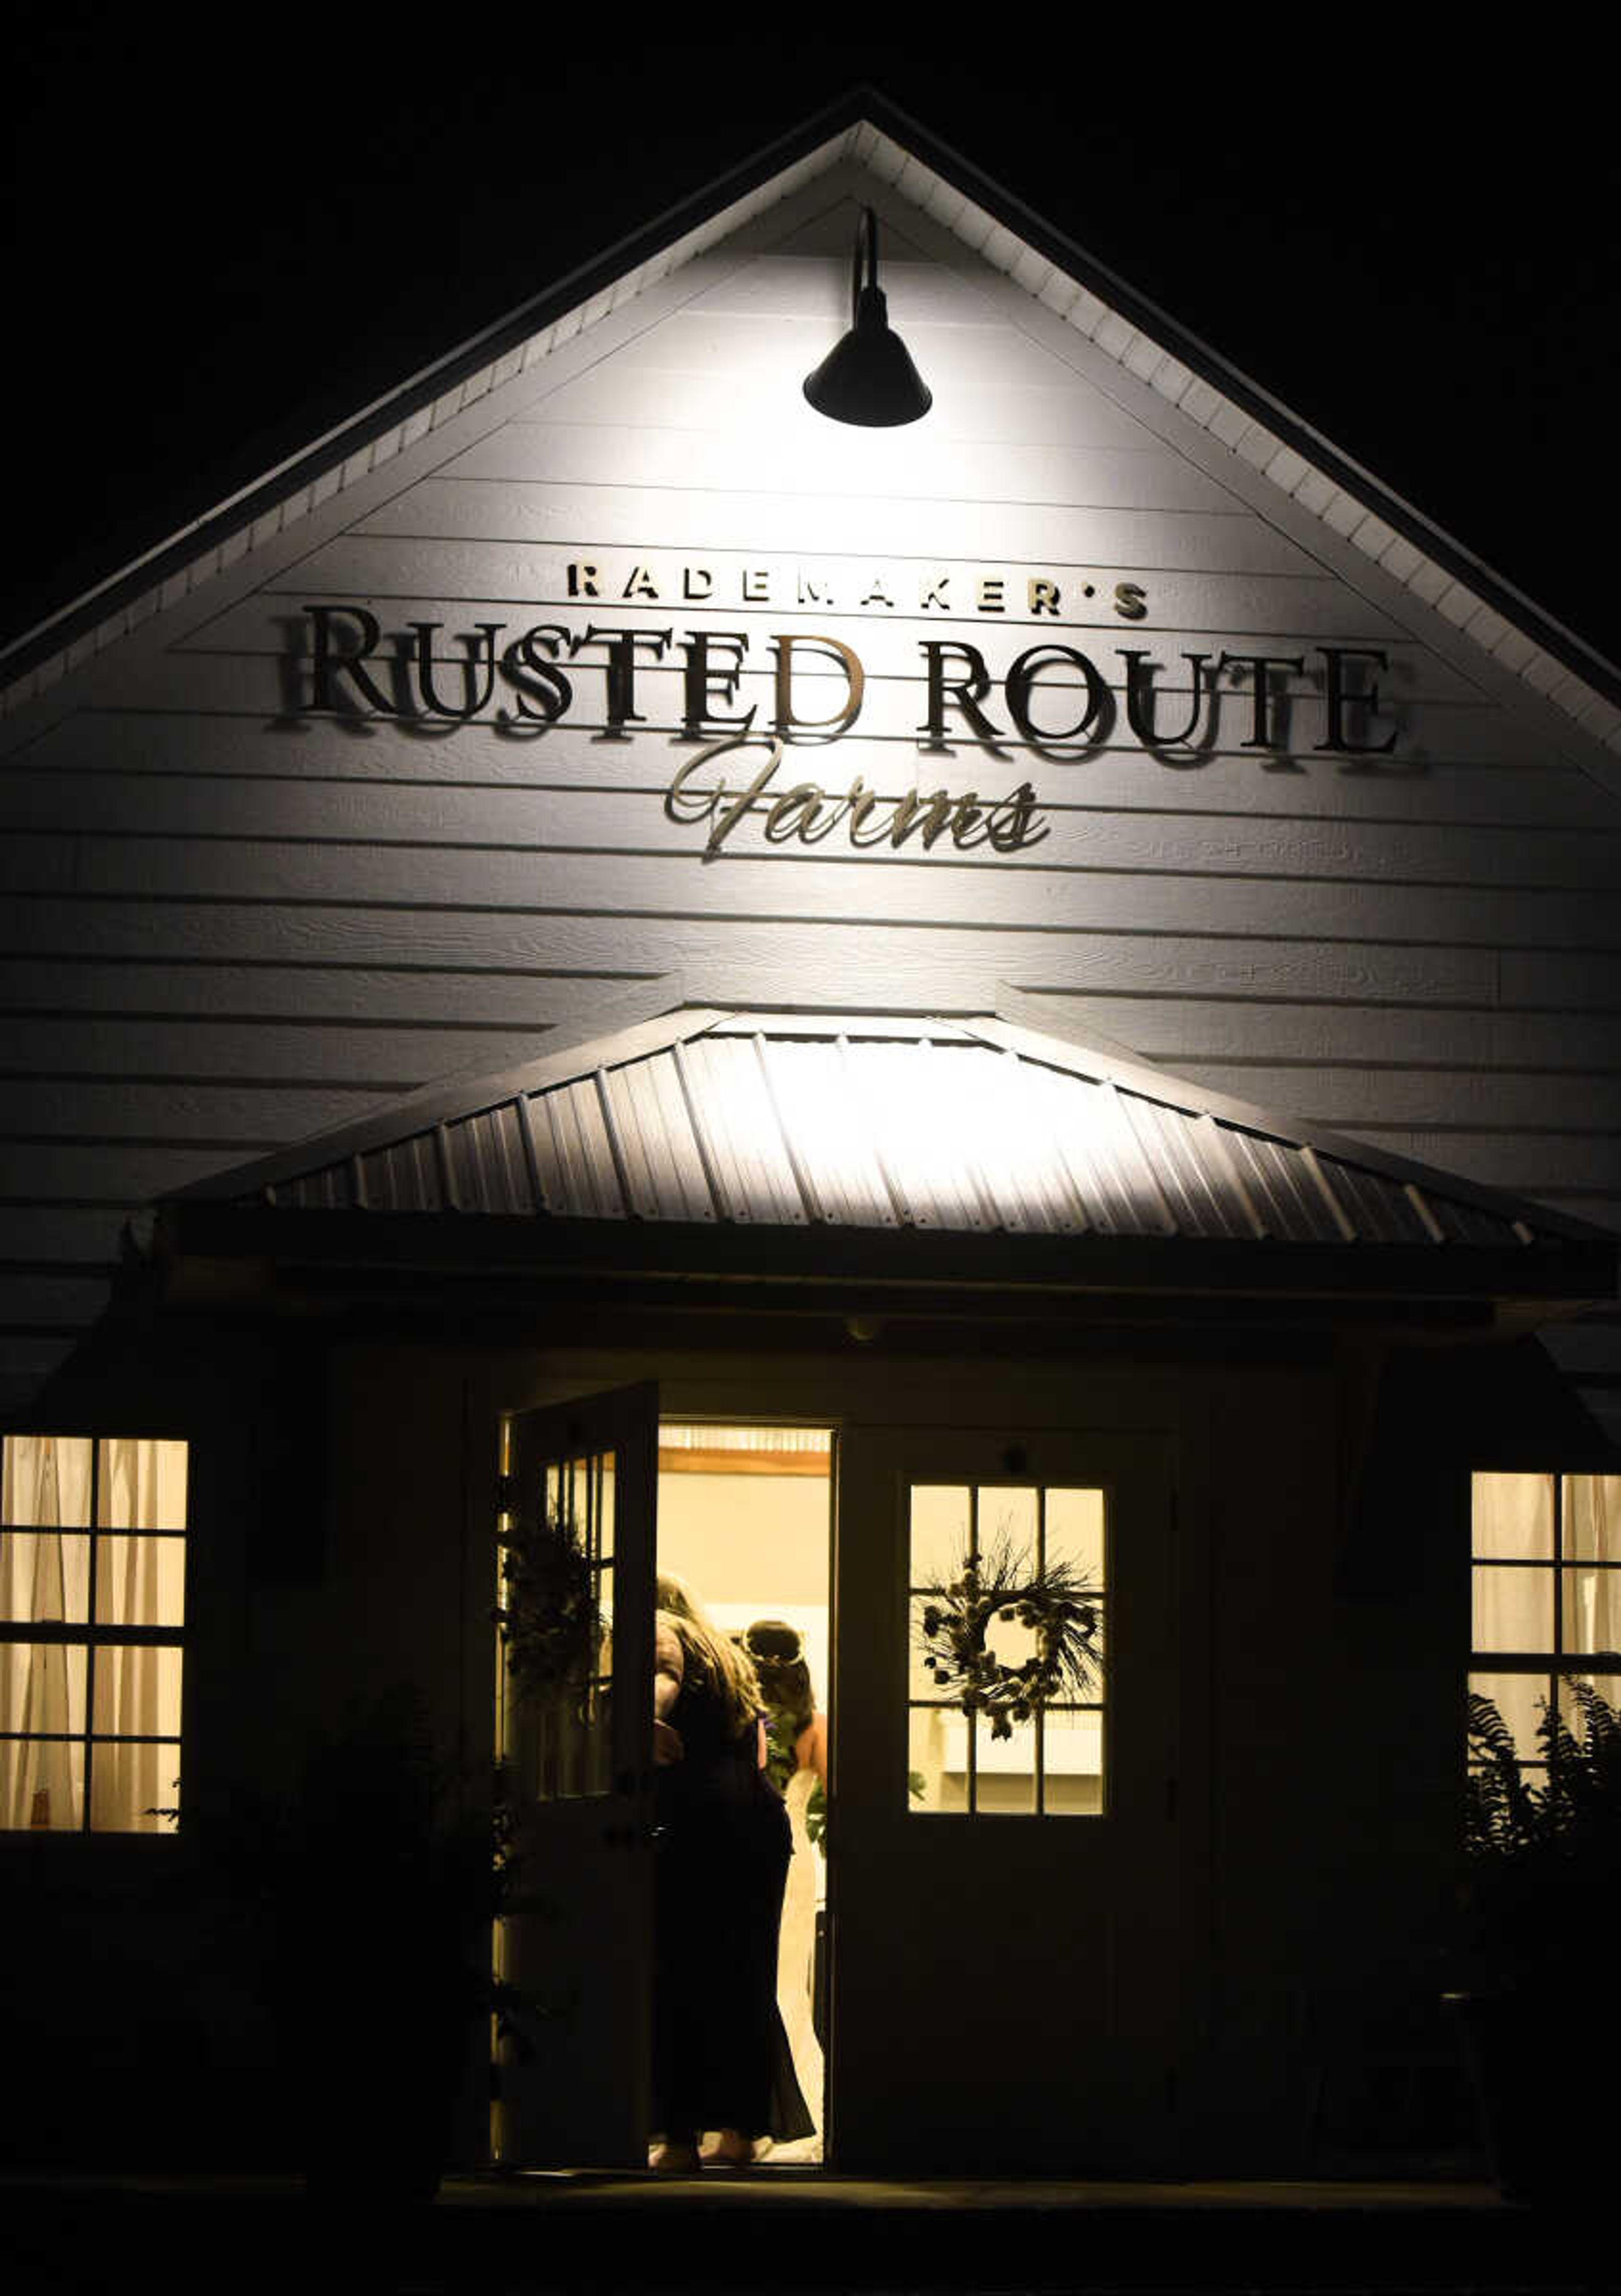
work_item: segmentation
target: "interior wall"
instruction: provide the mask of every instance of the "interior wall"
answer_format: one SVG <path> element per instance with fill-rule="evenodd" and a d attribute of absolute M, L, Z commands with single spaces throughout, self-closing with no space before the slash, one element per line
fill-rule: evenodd
<path fill-rule="evenodd" d="M 830 1480 L 825 1476 L 662 1472 L 659 1480 L 658 1567 L 684 1579 L 718 1626 L 731 1633 L 763 1617 L 784 1619 L 802 1632 L 819 1707 L 828 1710 Z"/>

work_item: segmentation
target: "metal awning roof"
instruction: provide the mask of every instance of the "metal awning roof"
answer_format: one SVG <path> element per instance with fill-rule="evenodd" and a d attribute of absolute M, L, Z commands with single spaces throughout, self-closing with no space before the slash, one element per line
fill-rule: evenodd
<path fill-rule="evenodd" d="M 519 1070 L 416 1095 L 360 1124 L 196 1185 L 172 1201 L 276 1214 L 273 1232 L 296 1215 L 448 1216 L 563 1226 L 633 1223 L 646 1230 L 860 1231 L 1047 1241 L 1069 1266 L 1088 1242 L 1248 1246 L 1276 1279 L 1292 1247 L 1357 1248 L 1366 1278 L 1392 1247 L 1434 1263 L 1440 1292 L 1480 1250 L 1522 1264 L 1526 1293 L 1547 1293 L 1550 1265 L 1574 1251 L 1584 1266 L 1578 1290 L 1592 1297 L 1594 1265 L 1609 1267 L 1600 1296 L 1614 1293 L 1617 1239 L 1584 1223 L 1189 1086 L 1115 1049 L 1086 1046 L 1027 1025 L 1035 1000 L 1008 996 L 1002 1013 L 926 1021 L 892 1015 L 681 1008 L 550 1054 Z"/>

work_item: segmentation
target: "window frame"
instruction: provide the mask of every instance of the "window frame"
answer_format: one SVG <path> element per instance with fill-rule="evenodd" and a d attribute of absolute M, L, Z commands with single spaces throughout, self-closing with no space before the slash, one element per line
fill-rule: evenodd
<path fill-rule="evenodd" d="M 1621 1648 L 1575 1650 L 1567 1645 L 1566 1596 L 1568 1578 L 1578 1570 L 1621 1574 L 1621 1559 L 1575 1558 L 1567 1551 L 1568 1486 L 1577 1480 L 1600 1480 L 1616 1473 L 1616 1469 L 1543 1464 L 1472 1467 L 1469 1480 L 1469 1559 L 1467 1687 L 1473 1693 L 1481 1676 L 1510 1676 L 1538 1685 L 1543 1709 L 1563 1713 L 1561 1686 L 1573 1679 L 1592 1679 L 1612 1704 L 1621 1703 Z M 1485 1476 L 1525 1478 L 1551 1486 L 1549 1552 L 1544 1555 L 1499 1554 L 1483 1556 L 1476 1541 L 1476 1494 L 1478 1480 Z M 1481 1572 L 1536 1570 L 1550 1591 L 1551 1635 L 1545 1646 L 1483 1650 L 1476 1641 L 1475 1592 Z M 1521 1772 L 1542 1778 L 1550 1768 L 1536 1741 L 1528 1751 L 1516 1737 Z"/>
<path fill-rule="evenodd" d="M 187 1726 L 193 1603 L 193 1538 L 198 1446 L 193 1431 L 155 1427 L 144 1414 L 138 1427 L 101 1418 L 91 1423 L 55 1419 L 42 1426 L 12 1420 L 0 1429 L 0 1442 L 52 1440 L 91 1447 L 86 1522 L 42 1526 L 0 1518 L 0 1535 L 7 1537 L 53 1529 L 86 1540 L 88 1551 L 83 1620 L 57 1621 L 0 1618 L 0 1644 L 60 1647 L 86 1652 L 82 1727 L 64 1732 L 15 1730 L 0 1724 L 0 1745 L 62 1744 L 80 1749 L 84 1762 L 78 1823 L 69 1826 L 0 1825 L 0 1844 L 46 1841 L 175 1841 L 183 1831 L 178 1811 L 153 1827 L 93 1824 L 96 1750 L 148 1746 L 171 1749 L 177 1779 L 172 1792 L 177 1804 L 190 1735 Z M 174 1649 L 180 1657 L 179 1726 L 174 1734 L 98 1731 L 95 1726 L 95 1666 L 97 1651 L 141 1648 Z M 102 1541 L 132 1537 L 177 1543 L 182 1553 L 180 1624 L 140 1626 L 96 1619 L 99 1551 Z M 185 1522 L 152 1528 L 101 1521 L 104 1446 L 119 1443 L 176 1444 L 185 1453 Z"/>
<path fill-rule="evenodd" d="M 1038 1701 L 1026 1727 L 1033 1733 L 1031 1774 L 1034 1801 L 1030 1808 L 983 1807 L 978 1799 L 980 1714 L 960 1716 L 967 1730 L 964 1805 L 959 1808 L 920 1808 L 911 1801 L 909 1778 L 906 1815 L 911 1820 L 980 1822 L 1106 1820 L 1111 1815 L 1113 1719 L 1110 1676 L 1114 1592 L 1115 1490 L 1108 1481 L 1080 1482 L 995 1472 L 959 1478 L 909 1473 L 903 1484 L 906 1510 L 904 1612 L 908 1648 L 904 1709 L 908 1744 L 915 1714 L 961 1715 L 957 1700 L 914 1696 L 910 1678 L 917 1605 L 932 1590 L 914 1581 L 913 1492 L 922 1488 L 966 1489 L 968 1505 L 968 1554 L 976 1561 L 980 1553 L 981 1496 L 984 1493 L 1003 1489 L 1033 1495 L 1035 1520 L 1033 1555 L 1038 1571 L 1046 1568 L 1048 1497 L 1051 1491 L 1096 1491 L 1100 1500 L 1100 1574 L 1095 1599 L 1101 1622 L 1102 1652 L 1096 1697 L 1051 1705 Z M 1098 1807 L 1093 1810 L 1049 1806 L 1046 1724 L 1048 1715 L 1096 1715 L 1099 1731 Z"/>

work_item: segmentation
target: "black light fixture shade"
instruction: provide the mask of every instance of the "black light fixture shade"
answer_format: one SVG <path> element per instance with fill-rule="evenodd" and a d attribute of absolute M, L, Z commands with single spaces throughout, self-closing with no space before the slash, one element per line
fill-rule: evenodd
<path fill-rule="evenodd" d="M 933 399 L 902 340 L 889 327 L 885 297 L 877 284 L 876 221 L 872 208 L 863 208 L 852 261 L 852 326 L 803 383 L 803 394 L 813 408 L 832 420 L 864 427 L 893 427 L 915 422 L 929 410 Z"/>

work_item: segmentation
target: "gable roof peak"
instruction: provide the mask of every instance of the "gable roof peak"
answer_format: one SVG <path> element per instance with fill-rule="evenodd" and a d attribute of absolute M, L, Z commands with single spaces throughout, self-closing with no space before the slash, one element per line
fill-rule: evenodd
<path fill-rule="evenodd" d="M 870 175 L 887 200 L 908 202 L 1196 426 L 1241 469 L 1255 472 L 1486 655 L 1615 758 L 1621 758 L 1621 670 L 1490 569 L 1214 348 L 868 82 L 857 82 L 801 123 L 427 365 L 0 651 L 0 716 L 24 706 L 106 648 L 521 374 L 642 292 L 845 161 Z M 1612 789 L 1621 784 L 1606 762 L 1600 768 Z"/>

